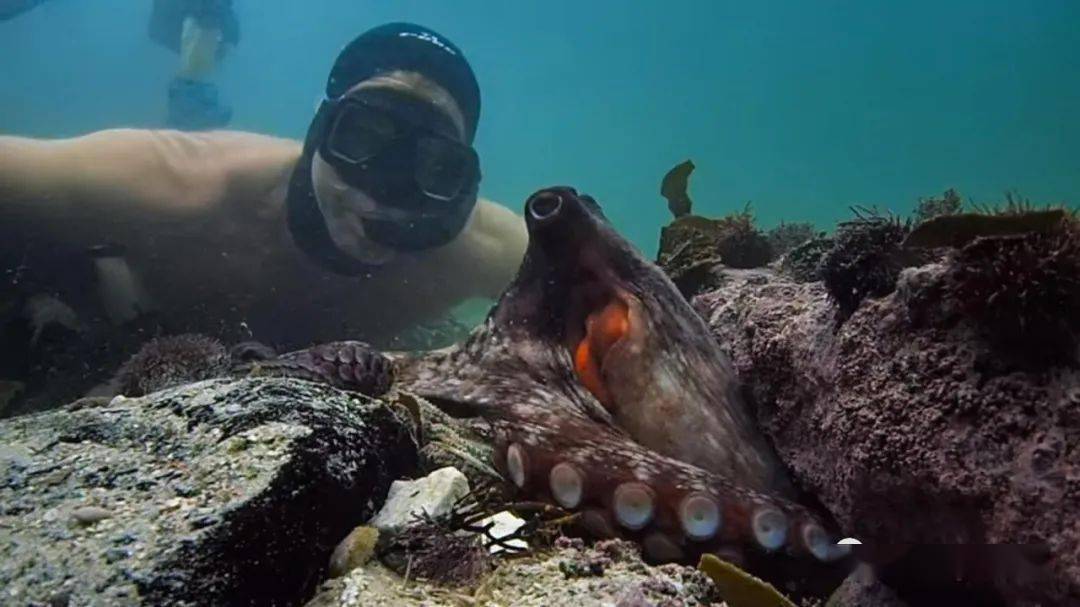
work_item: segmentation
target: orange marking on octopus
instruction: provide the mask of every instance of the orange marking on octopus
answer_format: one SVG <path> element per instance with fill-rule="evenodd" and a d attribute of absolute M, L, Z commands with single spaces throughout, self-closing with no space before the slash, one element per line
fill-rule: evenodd
<path fill-rule="evenodd" d="M 590 314 L 586 320 L 586 335 L 578 344 L 574 353 L 575 369 L 584 386 L 608 409 L 611 405 L 611 397 L 602 377 L 602 363 L 605 355 L 611 347 L 629 332 L 629 309 L 624 303 L 616 299 L 600 310 Z"/>

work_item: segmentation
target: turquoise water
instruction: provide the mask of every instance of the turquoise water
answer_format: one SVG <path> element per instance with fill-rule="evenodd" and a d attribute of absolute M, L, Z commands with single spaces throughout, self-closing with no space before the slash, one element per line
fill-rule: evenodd
<path fill-rule="evenodd" d="M 483 194 L 517 209 L 528 193 L 551 183 L 567 183 L 596 195 L 619 228 L 650 254 L 655 252 L 658 226 L 670 218 L 658 191 L 660 177 L 673 164 L 690 157 L 698 164 L 691 190 L 701 214 L 714 215 L 737 210 L 750 200 L 764 227 L 783 219 L 813 221 L 824 228 L 847 215 L 849 204 L 874 204 L 905 213 L 917 199 L 953 187 L 979 203 L 1000 200 L 1005 189 L 1015 189 L 1035 201 L 1077 203 L 1080 195 L 1080 3 L 1069 1 L 857 2 L 694 2 L 552 1 L 539 3 L 441 2 L 236 0 L 243 38 L 216 78 L 235 110 L 234 128 L 302 138 L 337 50 L 360 31 L 390 20 L 412 20 L 440 31 L 462 47 L 478 74 L 484 98 L 477 146 L 484 170 Z M 166 88 L 175 70 L 176 56 L 150 42 L 145 34 L 150 2 L 123 0 L 52 0 L 0 27 L 0 133 L 61 137 L 119 125 L 161 126 Z"/>

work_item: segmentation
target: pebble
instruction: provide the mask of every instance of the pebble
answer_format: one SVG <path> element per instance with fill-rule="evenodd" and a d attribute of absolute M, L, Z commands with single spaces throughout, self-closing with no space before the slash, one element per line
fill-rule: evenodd
<path fill-rule="evenodd" d="M 392 483 L 384 506 L 369 524 L 384 533 L 395 534 L 414 522 L 418 516 L 425 512 L 433 518 L 439 518 L 449 513 L 457 501 L 469 492 L 468 480 L 463 473 L 452 467 L 446 467 L 435 471 L 423 478 L 411 481 L 405 480 L 397 480 Z"/>
<path fill-rule="evenodd" d="M 85 526 L 92 525 L 112 516 L 112 512 L 104 508 L 93 506 L 85 506 L 74 509 L 71 513 L 72 518 L 78 523 Z"/>

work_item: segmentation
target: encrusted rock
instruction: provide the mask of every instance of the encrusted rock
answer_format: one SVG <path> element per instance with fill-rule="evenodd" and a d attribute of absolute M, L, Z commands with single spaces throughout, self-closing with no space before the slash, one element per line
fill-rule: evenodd
<path fill-rule="evenodd" d="M 981 338 L 976 321 L 961 314 L 942 283 L 949 275 L 948 268 L 939 264 L 905 271 L 897 293 L 863 303 L 839 329 L 832 320 L 832 306 L 820 283 L 798 284 L 765 272 L 727 272 L 724 286 L 693 301 L 730 353 L 737 371 L 756 404 L 760 422 L 800 485 L 821 500 L 847 534 L 868 543 L 1027 544 L 1049 548 L 1050 562 L 1033 561 L 1022 567 L 1006 559 L 985 564 L 995 576 L 994 590 L 1008 601 L 1041 600 L 1054 605 L 1080 597 L 1080 449 L 1080 362 L 1021 369 L 1011 366 Z M 1045 566 L 1051 571 L 1046 584 L 1027 584 L 1011 578 L 1027 568 Z"/>
<path fill-rule="evenodd" d="M 449 589 L 416 581 L 404 582 L 402 578 L 375 562 L 324 585 L 307 607 L 399 607 L 463 604 L 463 597 L 468 597 L 467 604 L 483 607 L 510 605 L 522 607 L 564 605 L 579 607 L 594 607 L 617 605 L 640 605 L 691 606 L 716 604 L 722 599 L 707 576 L 692 568 L 677 565 L 649 566 L 641 562 L 637 546 L 618 540 L 599 542 L 595 547 L 584 547 L 580 542 L 560 541 L 554 551 L 536 556 L 502 561 L 497 569 L 476 584 L 476 590 Z M 594 574 L 567 577 L 566 570 L 591 570 Z"/>
<path fill-rule="evenodd" d="M 247 379 L 238 381 L 212 380 L 100 406 L 69 409 L 0 421 L 0 549 L 0 604 L 43 604 L 61 595 L 72 604 L 125 604 L 171 605 L 296 603 L 309 596 L 336 543 L 378 506 L 393 479 L 414 472 L 418 456 L 406 416 L 380 403 L 310 383 L 283 379 Z"/>
<path fill-rule="evenodd" d="M 395 480 L 390 487 L 386 501 L 382 508 L 369 524 L 382 532 L 393 535 L 416 521 L 418 517 L 425 514 L 432 518 L 439 518 L 449 514 L 455 504 L 469 492 L 469 484 L 467 478 L 455 468 L 447 467 L 435 471 L 425 477 L 414 480 Z"/>

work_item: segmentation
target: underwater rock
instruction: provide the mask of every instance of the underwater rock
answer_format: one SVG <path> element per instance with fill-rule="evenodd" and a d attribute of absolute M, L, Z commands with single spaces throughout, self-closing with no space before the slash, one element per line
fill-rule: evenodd
<path fill-rule="evenodd" d="M 221 376 L 227 373 L 231 365 L 231 357 L 223 344 L 214 338 L 196 334 L 179 335 L 155 338 L 146 343 L 117 371 L 113 384 L 120 394 L 128 396 L 141 396 L 167 388 Z"/>
<path fill-rule="evenodd" d="M 1071 446 L 1080 443 L 1080 371 L 1077 362 L 1016 369 L 982 338 L 978 321 L 963 314 L 949 296 L 950 264 L 935 264 L 903 271 L 895 294 L 864 303 L 840 328 L 835 327 L 825 289 L 821 283 L 798 284 L 766 271 L 728 272 L 721 288 L 695 298 L 694 305 L 730 352 L 739 376 L 757 406 L 759 420 L 798 483 L 822 502 L 846 534 L 869 544 L 967 544 L 1012 543 L 1047 547 L 1052 558 L 1044 565 L 1035 556 L 1024 563 L 997 558 L 981 567 L 994 573 L 977 581 L 970 569 L 950 571 L 956 560 L 922 573 L 970 582 L 1012 604 L 1061 604 L 1080 599 L 1080 451 Z M 1030 569 L 1046 568 L 1046 583 L 1025 583 Z"/>
<path fill-rule="evenodd" d="M 877 579 L 871 567 L 862 564 L 852 572 L 826 602 L 825 607 L 908 607 L 908 604 L 897 597 L 894 591 Z"/>
<path fill-rule="evenodd" d="M 358 526 L 351 531 L 348 536 L 337 545 L 331 555 L 329 567 L 329 577 L 338 577 L 366 564 L 374 555 L 379 538 L 379 530 L 369 526 Z"/>
<path fill-rule="evenodd" d="M 3 416 L 9 404 L 23 392 L 25 386 L 22 382 L 6 380 L 0 380 L 0 417 Z"/>
<path fill-rule="evenodd" d="M 416 521 L 418 516 L 425 514 L 434 518 L 440 518 L 450 513 L 456 503 L 469 493 L 469 483 L 464 474 L 452 467 L 447 467 L 435 471 L 422 478 L 414 480 L 395 480 L 391 485 L 383 507 L 368 524 L 381 532 L 394 535 Z"/>
<path fill-rule="evenodd" d="M 513 605 L 520 607 L 544 607 L 556 605 L 572 605 L 576 607 L 609 607 L 613 605 L 692 606 L 717 604 L 722 598 L 706 575 L 692 568 L 676 565 L 648 566 L 641 561 L 638 547 L 625 541 L 611 539 L 586 548 L 580 541 L 564 539 L 558 540 L 555 550 L 542 554 L 502 561 L 495 571 L 484 576 L 470 589 L 449 588 L 419 581 L 404 583 L 401 577 L 376 562 L 325 584 L 307 607 L 416 606 L 466 604 L 482 607 Z M 567 571 L 590 571 L 588 575 L 567 575 Z M 640 602 L 630 602 L 635 596 Z"/>
<path fill-rule="evenodd" d="M 909 226 L 894 217 L 881 216 L 873 212 L 856 209 L 857 219 L 840 224 L 834 236 L 834 246 L 821 260 L 819 271 L 829 293 L 838 306 L 842 317 L 846 317 L 855 311 L 863 300 L 869 297 L 881 297 L 891 293 L 901 269 L 907 265 L 908 256 L 900 246 L 909 231 Z"/>
<path fill-rule="evenodd" d="M 1071 223 L 1059 223 L 1060 229 L 1052 232 L 1034 232 L 1013 236 L 979 238 L 952 255 L 945 287 L 946 297 L 956 302 L 960 313 L 975 320 L 979 324 L 982 334 L 1004 358 L 1041 366 L 1048 362 L 1075 363 L 1080 330 L 1080 229 Z"/>
<path fill-rule="evenodd" d="M 214 380 L 161 391 L 147 397 L 118 400 L 108 405 L 68 409 L 0 421 L 0 510 L 0 583 L 5 601 L 37 605 L 63 592 L 73 604 L 295 604 L 309 597 L 336 544 L 379 505 L 393 479 L 415 472 L 417 455 L 408 418 L 383 403 L 295 379 L 260 379 Z M 86 505 L 107 509 L 108 517 L 93 516 L 93 524 L 76 524 L 71 517 Z"/>

